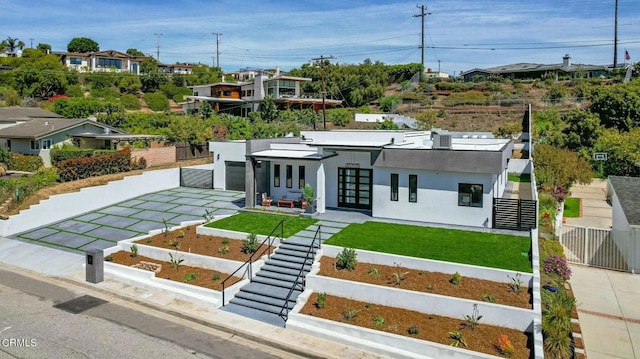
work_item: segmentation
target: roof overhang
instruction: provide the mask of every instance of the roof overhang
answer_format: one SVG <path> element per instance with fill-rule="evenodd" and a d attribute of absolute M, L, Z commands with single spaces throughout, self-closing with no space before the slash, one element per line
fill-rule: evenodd
<path fill-rule="evenodd" d="M 321 160 L 332 157 L 337 156 L 337 153 L 319 153 L 315 151 L 286 150 L 265 150 L 256 152 L 246 156 L 258 160 L 284 159 L 297 160 L 311 160 L 316 161 Z"/>
<path fill-rule="evenodd" d="M 190 99 L 204 101 L 223 103 L 243 103 L 247 101 L 241 99 L 227 98 L 210 97 L 206 96 L 184 96 L 185 98 Z"/>

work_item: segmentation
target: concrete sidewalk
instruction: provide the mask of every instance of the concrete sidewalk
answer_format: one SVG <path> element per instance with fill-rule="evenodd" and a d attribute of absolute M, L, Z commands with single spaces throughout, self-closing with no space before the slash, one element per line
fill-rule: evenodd
<path fill-rule="evenodd" d="M 606 194 L 607 182 L 606 180 L 594 178 L 589 185 L 576 185 L 571 188 L 571 198 L 581 198 L 581 204 L 580 217 L 574 218 L 566 218 L 566 224 L 578 226 L 609 229 L 612 225 L 612 209 L 606 200 Z"/>
<path fill-rule="evenodd" d="M 637 302 L 640 297 L 640 276 L 632 274 L 572 265 L 571 267 L 573 274 L 570 281 L 577 302 L 577 306 L 585 349 L 588 358 L 636 358 L 640 356 L 640 307 Z"/>

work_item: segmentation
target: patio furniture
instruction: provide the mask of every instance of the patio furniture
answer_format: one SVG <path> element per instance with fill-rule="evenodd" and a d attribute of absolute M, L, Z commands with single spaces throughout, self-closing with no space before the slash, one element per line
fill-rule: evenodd
<path fill-rule="evenodd" d="M 262 202 L 262 206 L 272 206 L 272 198 L 268 196 L 267 197 L 267 193 L 262 193 L 262 199 L 261 197 Z"/>
<path fill-rule="evenodd" d="M 287 206 L 291 208 L 294 208 L 294 201 L 292 200 L 282 199 L 277 201 L 277 206 L 279 207 L 283 206 Z"/>

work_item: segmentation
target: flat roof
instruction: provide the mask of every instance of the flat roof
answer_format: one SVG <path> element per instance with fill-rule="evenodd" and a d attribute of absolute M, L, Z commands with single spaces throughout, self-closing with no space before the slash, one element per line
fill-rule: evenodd
<path fill-rule="evenodd" d="M 205 100 L 215 102 L 241 102 L 243 103 L 247 101 L 241 99 L 227 98 L 212 97 L 204 96 L 184 96 L 185 98 L 190 99 Z"/>
<path fill-rule="evenodd" d="M 275 158 L 297 159 L 306 160 L 319 160 L 330 157 L 334 156 L 335 154 L 324 155 L 315 151 L 288 150 L 266 150 L 262 151 L 255 152 L 250 155 L 252 157 Z"/>
<path fill-rule="evenodd" d="M 322 140 L 320 141 L 313 141 L 307 144 L 315 146 L 334 147 L 349 147 L 356 148 L 360 147 L 367 148 L 374 147 L 378 148 L 383 147 L 392 143 L 387 140 L 381 141 L 359 141 L 337 140 Z"/>

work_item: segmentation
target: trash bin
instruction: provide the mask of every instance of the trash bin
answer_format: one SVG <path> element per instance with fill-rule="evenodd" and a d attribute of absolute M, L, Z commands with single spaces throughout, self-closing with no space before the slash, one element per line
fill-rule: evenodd
<path fill-rule="evenodd" d="M 104 275 L 104 254 L 102 249 L 92 248 L 86 250 L 86 281 L 92 283 L 99 283 L 103 281 Z"/>

